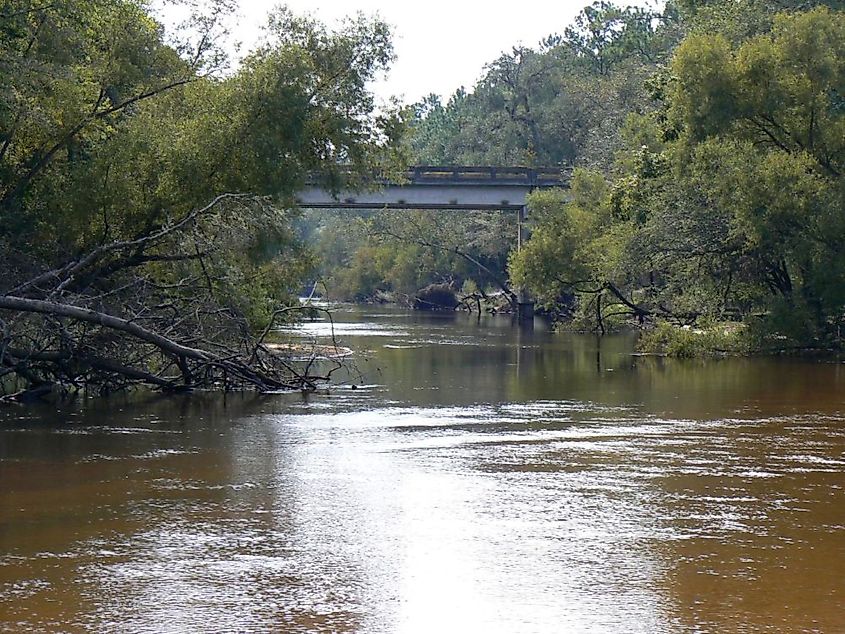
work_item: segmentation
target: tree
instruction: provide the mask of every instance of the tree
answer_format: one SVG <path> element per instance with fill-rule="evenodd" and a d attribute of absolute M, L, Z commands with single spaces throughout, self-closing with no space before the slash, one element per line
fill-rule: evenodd
<path fill-rule="evenodd" d="M 612 163 L 612 154 L 622 146 L 618 133 L 629 111 L 646 112 L 652 107 L 649 91 L 644 88 L 644 82 L 667 58 L 677 36 L 673 10 L 661 14 L 637 8 L 620 8 L 607 2 L 597 2 L 584 10 L 562 36 L 548 36 L 537 48 L 515 47 L 488 65 L 485 74 L 470 93 L 462 88 L 445 104 L 430 98 L 413 107 L 411 115 L 411 153 L 419 161 L 434 163 L 553 165 L 581 165 L 606 168 Z"/>
<path fill-rule="evenodd" d="M 716 177 L 710 189 L 715 200 L 733 211 L 734 232 L 742 236 L 745 252 L 756 254 L 762 279 L 776 301 L 772 308 L 809 313 L 799 336 L 818 338 L 831 331 L 842 314 L 843 255 L 841 210 L 844 204 L 842 174 L 845 157 L 845 112 L 840 101 L 845 84 L 845 15 L 821 7 L 808 12 L 776 15 L 771 33 L 755 36 L 734 49 L 719 36 L 691 36 L 679 48 L 672 67 L 677 78 L 671 97 L 670 118 L 683 133 L 680 143 L 693 151 L 693 166 Z"/>
<path fill-rule="evenodd" d="M 535 235 L 525 252 L 512 260 L 512 272 L 550 302 L 571 286 L 600 321 L 608 316 L 608 307 L 593 311 L 602 295 L 615 298 L 622 310 L 640 318 L 668 317 L 684 321 L 712 317 L 764 315 L 757 329 L 801 344 L 826 345 L 836 336 L 845 308 L 845 288 L 842 160 L 845 155 L 845 111 L 841 106 L 845 59 L 843 14 L 819 7 L 810 12 L 775 15 L 771 30 L 734 44 L 720 34 L 692 33 L 677 47 L 668 76 L 657 76 L 655 86 L 665 109 L 631 116 L 622 131 L 628 148 L 618 154 L 613 181 L 592 200 L 581 191 L 585 174 L 573 181 L 573 201 L 532 201 L 541 206 Z"/>
<path fill-rule="evenodd" d="M 490 289 L 505 295 L 505 301 L 513 300 L 513 293 L 507 281 L 507 255 L 516 240 L 515 220 L 512 215 L 499 212 L 409 211 L 394 212 L 380 211 L 363 212 L 356 217 L 349 211 L 334 212 L 309 212 L 303 223 L 308 241 L 315 243 L 320 262 L 320 277 L 331 297 L 347 300 L 364 301 L 392 296 L 399 301 L 410 302 L 417 291 L 430 284 L 448 284 L 456 290 L 469 289 L 483 293 Z"/>
<path fill-rule="evenodd" d="M 0 251 L 9 271 L 0 286 L 0 376 L 14 376 L 31 390 L 45 386 L 114 388 L 137 382 L 175 389 L 226 384 L 272 389 L 285 385 L 313 385 L 286 362 L 263 347 L 263 339 L 276 320 L 290 314 L 289 300 L 311 263 L 293 243 L 288 206 L 308 173 L 319 172 L 331 185 L 360 184 L 375 168 L 389 169 L 398 122 L 391 113 L 375 114 L 367 83 L 393 59 L 388 29 L 383 23 L 358 17 L 332 33 L 320 24 L 280 10 L 272 17 L 269 43 L 249 56 L 238 72 L 225 78 L 210 74 L 201 54 L 207 44 L 178 51 L 163 43 L 162 30 L 139 3 L 127 0 L 94 3 L 68 1 L 38 6 L 22 1 L 4 3 L 3 11 L 15 24 L 3 34 L 2 174 L 0 213 Z M 124 40 L 108 35 L 115 28 L 135 35 Z"/>

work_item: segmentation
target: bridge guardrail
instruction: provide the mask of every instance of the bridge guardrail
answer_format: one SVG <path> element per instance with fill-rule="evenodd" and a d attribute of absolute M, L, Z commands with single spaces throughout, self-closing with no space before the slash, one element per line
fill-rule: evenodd
<path fill-rule="evenodd" d="M 571 170 L 567 168 L 549 167 L 497 166 L 483 166 L 428 165 L 411 167 L 405 174 L 407 182 L 403 184 L 416 185 L 488 185 L 540 187 L 555 187 L 568 186 Z M 391 185 L 398 184 L 383 178 L 376 178 L 375 182 L 381 185 Z M 319 185 L 319 179 L 310 178 L 306 181 L 310 185 Z"/>
<path fill-rule="evenodd" d="M 554 168 L 542 167 L 536 168 L 517 166 L 500 167 L 496 166 L 414 166 L 407 173 L 409 182 L 415 184 L 484 184 L 521 185 L 535 187 L 546 187 L 566 185 L 569 179 L 569 170 L 565 171 L 561 168 Z"/>

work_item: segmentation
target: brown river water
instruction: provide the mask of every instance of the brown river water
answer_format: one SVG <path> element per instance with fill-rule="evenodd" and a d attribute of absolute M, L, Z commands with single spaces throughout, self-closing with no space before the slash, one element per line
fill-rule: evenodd
<path fill-rule="evenodd" d="M 327 394 L 110 398 L 62 408 L 0 408 L 0 632 L 364 632 L 599 633 L 845 632 L 845 365 L 835 361 L 736 359 L 702 362 L 635 357 L 632 337 L 596 337 L 514 330 L 507 319 L 415 314 L 386 308 L 354 308 L 337 312 L 336 336 L 356 352 L 354 364 Z M 328 336 L 330 324 L 315 321 L 300 329 L 304 338 Z"/>

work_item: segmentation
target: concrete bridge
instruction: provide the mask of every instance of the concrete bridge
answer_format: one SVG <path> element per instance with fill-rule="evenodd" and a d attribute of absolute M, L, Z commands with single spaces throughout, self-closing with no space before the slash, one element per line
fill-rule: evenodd
<path fill-rule="evenodd" d="M 310 184 L 296 196 L 299 207 L 335 209 L 395 209 L 418 210 L 485 211 L 495 210 L 517 212 L 517 249 L 526 241 L 526 198 L 531 191 L 541 188 L 568 188 L 570 173 L 559 168 L 452 166 L 414 166 L 406 172 L 404 182 L 381 181 L 377 190 L 369 192 L 342 191 L 333 194 L 317 184 Z M 529 313 L 533 316 L 533 305 L 524 293 L 519 293 L 520 320 L 526 319 Z"/>
<path fill-rule="evenodd" d="M 369 209 L 488 210 L 520 211 L 525 207 L 527 194 L 536 188 L 568 187 L 569 174 L 557 168 L 448 166 L 414 166 L 405 173 L 405 182 L 380 181 L 380 188 L 372 192 L 340 192 L 334 195 L 317 185 L 307 186 L 296 198 L 302 208 Z"/>

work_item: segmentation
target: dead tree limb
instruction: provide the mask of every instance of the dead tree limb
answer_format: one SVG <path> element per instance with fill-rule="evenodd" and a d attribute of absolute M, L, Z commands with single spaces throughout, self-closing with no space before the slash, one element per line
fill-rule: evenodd
<path fill-rule="evenodd" d="M 218 289 L 232 285 L 227 264 L 217 265 L 209 255 L 225 249 L 237 249 L 241 234 L 227 226 L 231 218 L 265 218 L 279 213 L 266 198 L 224 193 L 206 205 L 181 214 L 162 226 L 150 228 L 130 239 L 111 241 L 69 260 L 38 271 L 41 262 L 0 242 L 0 257 L 15 257 L 9 278 L 0 282 L 0 393 L 26 395 L 43 385 L 53 385 L 60 392 L 94 389 L 109 391 L 142 384 L 165 391 L 198 389 L 315 390 L 320 380 L 309 372 L 313 361 L 303 366 L 284 351 L 262 345 L 275 321 L 284 313 L 299 310 L 298 306 L 280 307 L 256 340 L 245 316 L 232 306 L 225 290 L 218 299 Z M 239 283 L 251 283 L 250 277 L 239 278 Z"/>

